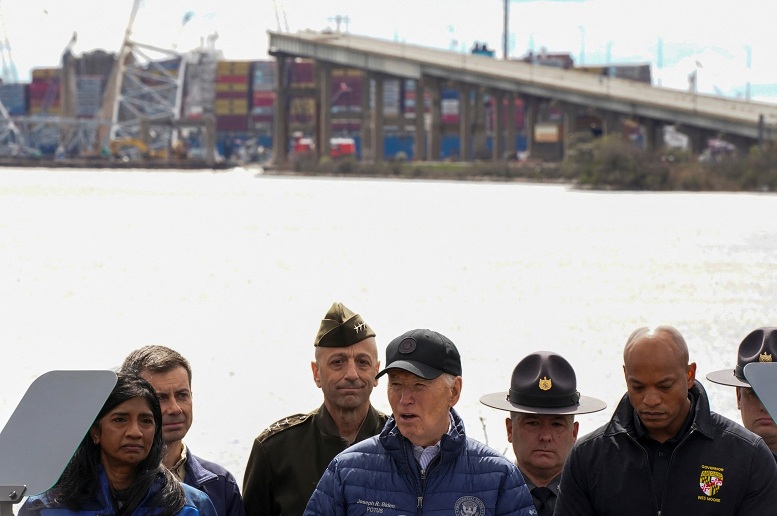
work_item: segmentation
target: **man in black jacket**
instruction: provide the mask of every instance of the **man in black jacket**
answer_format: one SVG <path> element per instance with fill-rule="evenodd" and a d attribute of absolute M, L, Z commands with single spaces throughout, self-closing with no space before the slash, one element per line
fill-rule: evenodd
<path fill-rule="evenodd" d="M 696 364 L 690 363 L 687 346 L 682 336 L 674 327 L 662 326 L 655 328 L 638 328 L 629 338 L 624 350 L 624 372 L 628 391 L 617 407 L 610 423 L 576 442 L 564 466 L 555 516 L 654 516 L 662 514 L 691 514 L 695 516 L 736 516 L 772 514 L 777 504 L 777 465 L 763 440 L 739 425 L 711 411 L 705 391 L 695 378 Z"/>

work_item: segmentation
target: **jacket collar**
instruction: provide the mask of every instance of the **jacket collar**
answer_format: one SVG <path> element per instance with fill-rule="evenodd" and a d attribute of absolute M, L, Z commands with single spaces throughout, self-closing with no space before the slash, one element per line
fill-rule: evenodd
<path fill-rule="evenodd" d="M 196 487 L 200 487 L 207 482 L 218 478 L 218 475 L 204 468 L 197 457 L 196 457 L 187 446 L 187 460 L 185 466 L 186 471 L 185 480 Z"/>
<path fill-rule="evenodd" d="M 388 453 L 394 457 L 402 464 L 409 464 L 411 459 L 415 460 L 412 451 L 412 444 L 406 437 L 402 435 L 392 414 L 379 436 L 379 440 Z M 443 464 L 453 459 L 466 446 L 466 436 L 463 420 L 455 410 L 451 407 L 450 412 L 453 422 L 449 432 L 443 435 L 440 442 L 440 459 Z"/>
<path fill-rule="evenodd" d="M 691 430 L 697 430 L 707 437 L 712 438 L 712 425 L 709 401 L 705 390 L 700 382 L 696 381 L 689 391 L 689 395 L 696 401 L 691 405 L 695 407 L 691 426 Z M 636 430 L 634 426 L 634 420 L 635 414 L 629 399 L 628 392 L 621 399 L 612 417 L 605 430 L 605 435 L 612 435 L 620 433 L 628 433 L 632 435 L 636 435 Z"/>
<path fill-rule="evenodd" d="M 324 435 L 341 439 L 338 428 L 331 415 L 323 403 L 318 409 L 311 414 L 318 427 Z M 377 426 L 381 415 L 375 408 L 370 405 L 364 421 L 361 426 L 354 442 L 358 442 L 374 435 L 373 429 Z"/>

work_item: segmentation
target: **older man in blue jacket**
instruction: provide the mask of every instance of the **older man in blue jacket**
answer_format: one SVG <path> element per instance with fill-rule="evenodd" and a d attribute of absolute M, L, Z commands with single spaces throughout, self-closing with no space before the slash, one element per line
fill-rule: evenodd
<path fill-rule="evenodd" d="M 329 464 L 305 510 L 306 515 L 417 514 L 470 516 L 496 515 L 533 516 L 536 512 L 521 473 L 507 458 L 465 435 L 463 422 L 453 407 L 459 400 L 462 384 L 460 355 L 456 347 L 447 337 L 427 329 L 411 330 L 394 339 L 386 349 L 387 366 L 377 376 L 388 375 L 388 397 L 393 413 L 380 435 L 361 442 L 343 451 Z"/>

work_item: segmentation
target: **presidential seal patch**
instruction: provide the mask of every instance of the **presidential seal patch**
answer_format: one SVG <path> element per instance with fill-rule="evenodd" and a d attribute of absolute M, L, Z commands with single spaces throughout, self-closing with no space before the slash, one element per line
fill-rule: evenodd
<path fill-rule="evenodd" d="M 483 502 L 479 498 L 472 496 L 462 496 L 454 503 L 454 511 L 456 516 L 485 516 L 485 507 Z"/>
<path fill-rule="evenodd" d="M 723 468 L 714 468 L 707 466 L 702 466 L 702 469 L 699 481 L 702 492 L 709 497 L 715 496 L 723 485 Z"/>

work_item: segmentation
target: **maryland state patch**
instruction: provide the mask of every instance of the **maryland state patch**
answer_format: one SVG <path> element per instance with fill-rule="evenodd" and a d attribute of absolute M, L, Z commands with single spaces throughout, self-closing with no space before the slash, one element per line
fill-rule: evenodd
<path fill-rule="evenodd" d="M 714 467 L 702 465 L 702 468 L 699 481 L 701 490 L 707 497 L 715 497 L 723 484 L 723 468 Z"/>

